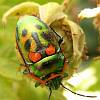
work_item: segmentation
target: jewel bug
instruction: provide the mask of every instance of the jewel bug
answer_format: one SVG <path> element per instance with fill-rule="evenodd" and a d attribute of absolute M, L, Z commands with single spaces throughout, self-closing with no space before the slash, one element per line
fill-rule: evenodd
<path fill-rule="evenodd" d="M 61 82 L 63 77 L 64 77 L 68 74 L 64 72 L 65 68 L 67 67 L 65 63 L 65 59 L 60 47 L 60 42 L 62 38 L 61 37 L 58 41 L 57 39 L 58 35 L 52 31 L 53 30 L 49 27 L 38 18 L 33 16 L 31 16 L 25 15 L 27 16 L 23 16 L 17 23 L 16 30 L 16 42 L 17 50 L 21 58 L 23 63 L 20 64 L 24 66 L 25 66 L 25 72 L 27 68 L 27 75 L 35 79 L 37 82 L 38 83 L 42 85 L 47 85 L 50 89 L 51 87 L 55 89 L 56 89 L 60 86 L 56 86 L 56 85 L 52 87 L 50 81 L 55 79 L 56 78 L 59 84 L 57 85 L 60 85 L 59 81 L 60 82 Z"/>

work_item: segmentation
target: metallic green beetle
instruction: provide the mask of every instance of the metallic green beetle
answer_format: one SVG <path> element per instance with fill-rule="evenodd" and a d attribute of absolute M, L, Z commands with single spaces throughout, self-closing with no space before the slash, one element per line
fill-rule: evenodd
<path fill-rule="evenodd" d="M 40 84 L 49 86 L 49 88 L 56 89 L 60 86 L 62 79 L 68 74 L 64 72 L 64 70 L 66 66 L 64 63 L 65 63 L 65 59 L 63 54 L 61 51 L 60 44 L 62 40 L 63 39 L 49 27 L 43 22 L 38 18 L 33 16 L 26 15 L 22 17 L 21 17 L 17 23 L 16 30 L 16 39 L 17 49 L 20 56 L 21 62 L 22 60 L 21 65 L 25 67 L 24 73 L 30 77 L 34 78 L 37 82 L 36 86 Z M 58 84 L 55 84 L 55 82 L 58 82 Z M 53 86 L 51 85 L 53 82 Z"/>

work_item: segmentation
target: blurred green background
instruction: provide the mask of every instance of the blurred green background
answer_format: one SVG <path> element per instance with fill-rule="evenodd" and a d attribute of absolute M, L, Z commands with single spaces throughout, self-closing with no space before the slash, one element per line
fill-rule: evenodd
<path fill-rule="evenodd" d="M 15 31 L 16 21 L 14 18 L 10 18 L 6 27 L 3 27 L 1 20 L 3 13 L 13 6 L 17 4 L 26 1 L 30 1 L 28 0 L 0 0 L 0 100 L 47 100 L 49 92 L 48 89 L 39 87 L 38 88 L 34 88 L 34 82 L 30 81 L 30 79 L 27 79 L 24 77 L 22 75 L 17 69 L 18 69 L 19 65 L 16 55 L 15 44 L 15 39 L 14 35 Z M 90 59 L 87 61 L 82 63 L 81 68 L 80 66 L 79 72 L 75 74 L 69 82 L 74 85 L 75 85 L 76 89 L 80 89 L 86 91 L 86 95 L 87 94 L 89 90 L 92 94 L 95 94 L 95 91 L 99 96 L 100 90 L 100 76 L 99 72 L 100 68 L 100 59 L 94 60 Z M 86 35 L 87 46 L 89 51 L 88 54 L 90 57 L 94 57 L 95 56 L 100 55 L 100 51 L 97 51 L 98 45 L 98 32 L 94 27 L 92 23 L 92 20 L 94 19 L 84 19 L 80 24 L 84 31 Z M 96 0 L 73 0 L 67 12 L 72 20 L 76 21 L 77 17 L 77 15 L 82 9 L 90 7 L 95 7 L 96 5 Z M 77 100 L 79 99 L 75 99 L 75 95 L 73 95 L 74 97 L 74 99 L 72 99 L 69 95 L 65 95 L 68 94 L 64 92 L 65 98 L 63 95 L 62 89 L 57 90 L 59 91 L 54 91 L 52 95 L 51 100 L 66 100 L 67 97 L 69 99 L 67 100 Z M 32 1 L 42 4 L 53 1 L 60 3 L 63 1 L 61 0 L 29 0 Z M 90 100 L 85 98 L 81 100 Z"/>

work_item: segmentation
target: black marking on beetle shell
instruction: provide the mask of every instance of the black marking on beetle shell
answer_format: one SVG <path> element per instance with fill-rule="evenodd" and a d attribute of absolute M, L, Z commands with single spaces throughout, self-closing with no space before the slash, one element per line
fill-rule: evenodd
<path fill-rule="evenodd" d="M 28 39 L 25 43 L 25 45 L 24 46 L 27 51 L 31 50 L 30 49 L 31 44 L 32 40 L 30 39 Z"/>
<path fill-rule="evenodd" d="M 37 24 L 35 24 L 35 27 L 40 30 L 42 29 L 42 26 Z"/>
<path fill-rule="evenodd" d="M 19 41 L 18 30 L 18 26 L 16 26 L 16 40 Z"/>
<path fill-rule="evenodd" d="M 47 40 L 51 40 L 52 37 L 51 34 L 48 34 L 44 32 L 42 32 L 42 34 L 43 38 Z"/>
<path fill-rule="evenodd" d="M 42 48 L 42 44 L 41 43 L 36 32 L 32 32 L 31 37 L 32 35 L 32 37 L 35 41 L 37 45 L 38 48 L 36 49 L 41 49 Z"/>
<path fill-rule="evenodd" d="M 27 34 L 27 31 L 28 30 L 24 29 L 22 31 L 22 35 L 24 38 Z"/>

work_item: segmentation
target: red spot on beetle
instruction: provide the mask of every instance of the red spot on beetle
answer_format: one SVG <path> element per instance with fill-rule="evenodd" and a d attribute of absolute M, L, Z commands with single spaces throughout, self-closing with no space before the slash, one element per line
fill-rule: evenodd
<path fill-rule="evenodd" d="M 40 60 L 42 57 L 40 53 L 30 52 L 29 54 L 29 58 L 32 62 L 36 62 Z"/>
<path fill-rule="evenodd" d="M 54 46 L 53 45 L 49 45 L 49 46 L 45 51 L 47 55 L 50 55 L 55 54 L 55 50 L 56 51 Z"/>

